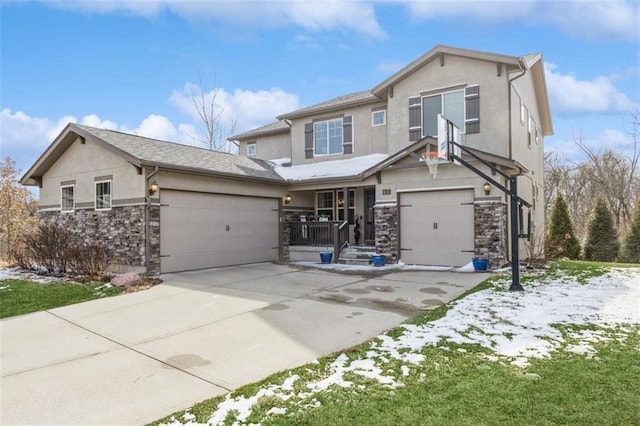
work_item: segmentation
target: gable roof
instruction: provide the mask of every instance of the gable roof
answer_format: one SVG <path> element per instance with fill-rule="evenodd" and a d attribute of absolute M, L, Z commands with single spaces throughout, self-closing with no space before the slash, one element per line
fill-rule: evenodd
<path fill-rule="evenodd" d="M 93 141 L 120 156 L 128 162 L 137 167 L 158 167 L 159 169 L 221 176 L 282 183 L 282 179 L 266 161 L 257 159 L 209 150 L 202 148 L 174 143 L 116 131 L 96 128 L 84 125 L 69 123 L 29 170 L 25 173 L 20 182 L 25 185 L 39 185 L 44 174 L 63 154 L 66 150 L 78 137 Z"/>
<path fill-rule="evenodd" d="M 486 61 L 502 63 L 516 67 L 520 67 L 520 60 L 518 57 L 453 47 L 441 45 L 436 46 L 373 88 L 371 92 L 377 96 L 385 98 L 384 94 L 389 87 L 406 78 L 421 68 L 428 63 L 440 57 L 440 55 L 446 54 L 451 55 Z"/>
<path fill-rule="evenodd" d="M 352 93 L 331 99 L 311 106 L 300 109 L 278 116 L 277 119 L 289 119 L 298 118 L 327 111 L 331 111 L 339 108 L 343 108 L 383 101 L 380 98 L 372 94 L 370 90 L 363 91 Z"/>
<path fill-rule="evenodd" d="M 254 138 L 261 136 L 265 136 L 283 133 L 289 133 L 290 129 L 290 125 L 284 120 L 279 120 L 268 124 L 236 135 L 229 136 L 226 140 L 244 140 Z"/>

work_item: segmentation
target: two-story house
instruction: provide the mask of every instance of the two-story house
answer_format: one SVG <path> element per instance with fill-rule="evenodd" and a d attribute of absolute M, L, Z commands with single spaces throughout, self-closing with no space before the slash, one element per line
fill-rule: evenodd
<path fill-rule="evenodd" d="M 468 161 L 497 180 L 505 179 L 491 169 L 518 176 L 519 195 L 531 204 L 532 227 L 539 232 L 544 228 L 543 196 L 543 137 L 553 133 L 541 54 L 518 57 L 438 46 L 373 88 L 283 114 L 273 123 L 232 137 L 240 146 L 239 156 L 70 123 L 22 178 L 23 184 L 40 186 L 40 220 L 59 223 L 73 230 L 87 242 L 102 241 L 116 250 L 121 264 L 155 273 L 273 260 L 319 260 L 317 251 L 336 250 L 336 257 L 346 242 L 367 246 L 391 260 L 414 264 L 458 266 L 468 263 L 473 256 L 486 256 L 495 267 L 509 260 L 509 198 L 470 169 L 445 161 L 439 162 L 437 178 L 430 175 L 421 154 L 435 151 L 439 113 L 455 123 L 460 131 L 459 142 L 492 167 L 469 156 Z"/>
<path fill-rule="evenodd" d="M 407 263 L 438 265 L 464 265 L 474 256 L 487 256 L 495 266 L 508 260 L 508 197 L 469 169 L 445 162 L 439 165 L 437 178 L 431 177 L 420 155 L 427 150 L 434 151 L 438 114 L 444 115 L 460 128 L 460 144 L 475 149 L 482 158 L 509 175 L 519 174 L 520 196 L 531 203 L 533 231 L 540 233 L 544 226 L 544 214 L 542 205 L 544 136 L 553 133 L 541 54 L 516 57 L 441 46 L 437 46 L 372 89 L 347 95 L 279 116 L 277 122 L 233 137 L 240 145 L 240 154 L 255 158 L 278 161 L 277 172 L 287 179 L 290 201 L 284 210 L 310 218 L 342 221 L 348 215 L 351 243 L 356 243 L 353 232 L 358 219 L 361 243 L 375 245 L 375 250 Z M 484 172 L 496 175 L 480 162 L 477 166 Z M 302 256 L 291 251 L 291 258 Z"/>

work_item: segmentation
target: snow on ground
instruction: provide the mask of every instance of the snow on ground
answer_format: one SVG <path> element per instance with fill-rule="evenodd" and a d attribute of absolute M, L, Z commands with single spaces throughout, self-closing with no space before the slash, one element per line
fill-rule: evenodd
<path fill-rule="evenodd" d="M 48 283 L 62 280 L 58 277 L 53 277 L 40 275 L 30 272 L 28 272 L 18 267 L 13 267 L 11 268 L 6 268 L 0 269 L 0 280 L 11 279 L 26 279 L 37 282 L 42 283 Z"/>
<path fill-rule="evenodd" d="M 347 374 L 356 374 L 376 381 L 381 385 L 391 388 L 403 386 L 402 379 L 426 359 L 420 352 L 426 345 L 449 350 L 447 343 L 480 345 L 488 350 L 487 359 L 491 361 L 507 361 L 517 367 L 527 368 L 530 359 L 549 357 L 555 350 L 562 349 L 589 356 L 595 352 L 594 345 L 612 338 L 625 340 L 632 328 L 637 331 L 640 324 L 640 269 L 616 269 L 602 276 L 588 279 L 584 285 L 572 277 L 566 276 L 534 283 L 526 283 L 524 292 L 506 292 L 510 278 L 493 288 L 474 293 L 452 304 L 445 317 L 420 325 L 403 325 L 404 332 L 396 338 L 383 334 L 373 341 L 363 358 L 352 360 L 345 354 L 341 354 L 329 365 L 327 373 L 298 387 L 294 386 L 301 379 L 296 375 L 290 375 L 281 385 L 273 384 L 250 397 L 233 397 L 229 394 L 206 424 L 214 425 L 221 424 L 230 412 L 237 412 L 236 423 L 246 421 L 254 405 L 264 396 L 279 399 L 302 409 L 320 405 L 314 395 L 326 391 L 333 385 L 345 388 L 353 387 L 353 383 L 347 379 Z M 190 412 L 178 419 L 173 418 L 171 424 L 194 424 L 195 419 Z M 387 371 L 385 365 L 391 359 L 402 361 L 399 372 Z M 274 407 L 269 411 L 271 415 L 288 412 L 284 407 Z M 580 327 L 588 324 L 599 326 L 595 329 Z"/>
<path fill-rule="evenodd" d="M 465 272 L 475 272 L 473 266 L 472 261 L 468 264 L 458 268 L 447 266 L 434 266 L 410 265 L 400 262 L 393 264 L 386 264 L 382 266 L 362 265 L 350 265 L 334 263 L 321 263 L 310 261 L 302 261 L 298 262 L 291 262 L 295 265 L 325 270 L 340 272 L 382 272 L 405 271 L 442 271 Z"/>

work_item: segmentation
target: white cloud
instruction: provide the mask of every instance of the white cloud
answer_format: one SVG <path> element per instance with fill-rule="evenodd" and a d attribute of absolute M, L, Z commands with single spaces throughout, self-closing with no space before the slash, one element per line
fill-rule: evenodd
<path fill-rule="evenodd" d="M 585 0 L 495 0 L 471 1 L 467 0 L 441 1 L 397 0 L 392 3 L 404 4 L 409 10 L 411 16 L 416 19 L 465 18 L 476 23 L 481 22 L 490 23 L 512 21 L 540 24 L 551 24 L 574 36 L 590 40 L 625 40 L 637 42 L 640 32 L 640 8 L 636 0 L 609 0 L 603 1 Z"/>
<path fill-rule="evenodd" d="M 279 88 L 275 87 L 268 90 L 255 91 L 240 89 L 236 89 L 231 93 L 222 88 L 204 93 L 207 106 L 214 100 L 215 109 L 221 113 L 220 122 L 226 126 L 235 121 L 237 125 L 233 132 L 242 132 L 274 121 L 276 116 L 299 108 L 299 103 L 297 94 L 288 93 Z M 193 95 L 200 96 L 200 85 L 189 82 L 180 90 L 174 90 L 170 97 L 170 101 L 199 124 L 201 121 L 193 101 Z"/>
<path fill-rule="evenodd" d="M 586 154 L 578 146 L 576 142 L 579 142 L 589 149 L 596 153 L 602 153 L 606 150 L 610 150 L 629 158 L 633 157 L 634 149 L 634 141 L 632 136 L 617 129 L 603 128 L 594 137 L 581 131 L 569 137 L 559 138 L 553 137 L 545 140 L 545 151 L 555 152 L 563 158 L 573 162 L 579 162 L 585 160 Z"/>
<path fill-rule="evenodd" d="M 382 72 L 392 74 L 398 71 L 408 64 L 398 61 L 384 61 L 386 62 L 382 62 L 377 65 L 377 69 Z"/>
<path fill-rule="evenodd" d="M 160 115 L 152 114 L 147 117 L 135 128 L 129 128 L 108 120 L 102 120 L 99 116 L 92 114 L 85 116 L 79 121 L 76 117 L 68 115 L 56 119 L 30 116 L 22 111 L 13 112 L 10 108 L 4 108 L 0 113 L 0 126 L 1 154 L 2 158 L 9 156 L 16 161 L 16 167 L 24 172 L 30 167 L 69 122 L 85 124 L 89 126 L 126 132 L 148 137 L 195 145 L 200 145 L 196 139 L 199 135 L 195 126 L 183 123 L 176 126 L 166 117 Z"/>
<path fill-rule="evenodd" d="M 380 39 L 386 36 L 376 19 L 373 3 L 365 1 L 318 0 L 314 1 L 300 0 L 260 1 L 252 0 L 203 0 L 195 1 L 173 0 L 61 0 L 57 1 L 41 0 L 52 6 L 69 10 L 73 9 L 101 14 L 118 12 L 150 17 L 156 16 L 165 9 L 191 20 L 205 20 L 212 19 L 217 21 L 244 24 L 251 28 L 278 27 L 292 25 L 315 31 L 324 31 L 344 28 L 369 37 Z"/>
<path fill-rule="evenodd" d="M 516 1 L 512 0 L 482 1 L 472 1 L 467 0 L 457 1 L 429 1 L 407 0 L 399 0 L 398 3 L 405 3 L 409 10 L 412 17 L 418 19 L 431 19 L 457 17 L 464 17 L 470 19 L 479 19 L 492 21 L 498 21 L 508 19 L 516 19 L 523 18 L 531 14 L 535 5 L 535 1 Z"/>
<path fill-rule="evenodd" d="M 637 42 L 640 35 L 640 7 L 637 1 L 619 0 L 609 0 L 605 1 L 561 1 L 549 2 L 543 6 L 548 7 L 544 16 L 568 33 L 578 37 L 597 41 L 605 39 L 626 40 Z"/>
<path fill-rule="evenodd" d="M 599 76 L 591 80 L 579 80 L 574 74 L 563 74 L 557 71 L 557 65 L 550 63 L 545 63 L 546 77 L 552 111 L 554 114 L 567 115 L 590 113 L 627 113 L 637 107 L 632 100 L 614 86 L 612 78 L 605 76 Z"/>

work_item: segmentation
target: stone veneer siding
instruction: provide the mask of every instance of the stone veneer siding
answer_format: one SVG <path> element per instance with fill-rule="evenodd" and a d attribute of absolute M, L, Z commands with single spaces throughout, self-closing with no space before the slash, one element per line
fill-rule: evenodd
<path fill-rule="evenodd" d="M 387 255 L 387 262 L 396 262 L 398 258 L 398 209 L 397 205 L 387 204 L 389 205 L 379 205 L 374 207 L 375 217 L 375 243 L 376 253 Z"/>
<path fill-rule="evenodd" d="M 39 212 L 39 219 L 41 224 L 47 224 L 54 223 L 80 237 L 84 244 L 98 243 L 103 244 L 114 251 L 115 263 L 135 267 L 145 267 L 145 254 L 146 250 L 145 235 L 145 205 L 135 206 L 114 207 L 110 210 L 100 211 L 80 209 L 73 212 L 63 213 L 56 211 L 47 211 Z M 160 220 L 160 206 L 152 206 L 149 213 L 150 217 L 151 252 L 149 274 L 158 275 L 160 271 Z"/>
<path fill-rule="evenodd" d="M 300 221 L 300 216 L 303 215 L 309 216 L 314 214 L 314 209 L 289 209 L 283 208 L 282 215 L 281 249 L 280 256 L 280 261 L 286 262 L 290 261 L 290 254 L 289 250 L 290 242 L 289 228 L 288 223 Z"/>
<path fill-rule="evenodd" d="M 474 203 L 475 238 L 475 246 L 474 255 L 477 257 L 488 259 L 490 268 L 497 268 L 503 266 L 507 261 L 507 205 L 499 201 L 482 201 Z"/>

